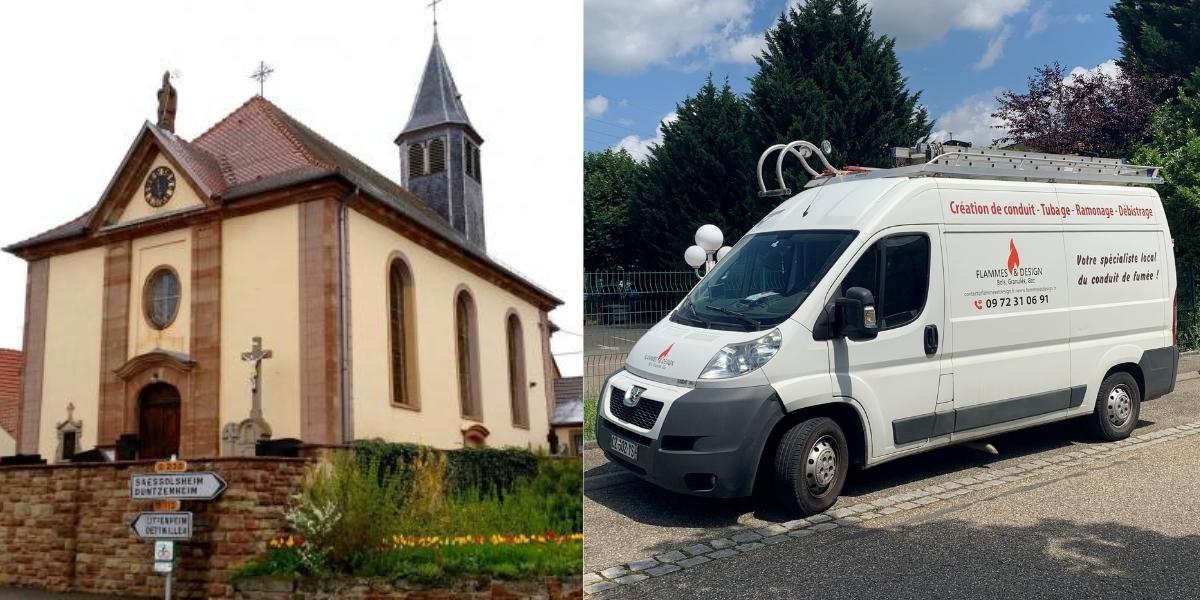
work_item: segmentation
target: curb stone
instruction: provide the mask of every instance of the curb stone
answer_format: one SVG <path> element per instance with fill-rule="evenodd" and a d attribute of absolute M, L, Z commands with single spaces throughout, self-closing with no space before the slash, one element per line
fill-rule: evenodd
<path fill-rule="evenodd" d="M 1103 460 L 1107 455 L 1126 452 L 1200 433 L 1200 420 L 1135 436 L 1099 447 L 1092 446 L 1010 467 L 925 487 L 920 489 L 783 523 L 743 530 L 726 537 L 717 538 L 667 551 L 658 555 L 583 574 L 584 594 L 590 595 L 749 552 L 786 541 L 786 537 L 803 538 L 842 527 L 857 528 L 860 522 L 914 509 L 962 495 L 1006 485 L 1039 475 Z"/>

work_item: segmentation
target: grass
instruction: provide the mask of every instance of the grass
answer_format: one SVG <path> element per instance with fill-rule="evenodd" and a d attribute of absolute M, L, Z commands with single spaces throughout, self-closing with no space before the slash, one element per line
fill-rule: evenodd
<path fill-rule="evenodd" d="M 595 441 L 595 430 L 597 414 L 597 398 L 589 398 L 584 400 L 584 418 L 583 433 L 585 441 Z"/>
<path fill-rule="evenodd" d="M 357 576 L 399 578 L 430 585 L 442 584 L 456 579 L 483 575 L 498 579 L 513 580 L 544 576 L 565 576 L 578 575 L 582 570 L 582 542 L 573 541 L 560 544 L 453 546 L 429 548 L 416 547 L 390 551 L 379 555 L 376 562 L 364 565 Z"/>
<path fill-rule="evenodd" d="M 444 585 L 460 579 L 484 576 L 495 579 L 514 580 L 545 576 L 575 576 L 582 571 L 583 546 L 581 541 L 568 541 L 558 544 L 442 546 L 434 547 L 413 547 L 380 552 L 362 563 L 351 575 L 355 577 L 379 577 L 404 580 L 430 586 Z M 303 561 L 300 550 L 295 548 L 272 549 L 267 555 L 243 565 L 232 575 L 235 581 L 258 577 L 278 577 L 293 578 L 303 575 Z"/>

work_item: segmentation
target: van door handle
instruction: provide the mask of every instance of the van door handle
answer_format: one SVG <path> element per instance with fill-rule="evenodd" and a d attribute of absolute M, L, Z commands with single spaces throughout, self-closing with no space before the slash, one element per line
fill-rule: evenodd
<path fill-rule="evenodd" d="M 931 356 L 937 353 L 939 343 L 937 326 L 933 324 L 928 324 L 924 330 L 924 345 L 925 353 L 930 356 Z"/>

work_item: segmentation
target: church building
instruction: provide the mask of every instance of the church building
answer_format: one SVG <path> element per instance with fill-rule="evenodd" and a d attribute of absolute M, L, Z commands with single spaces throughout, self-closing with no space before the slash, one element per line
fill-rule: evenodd
<path fill-rule="evenodd" d="M 486 251 L 483 200 L 482 136 L 472 127 L 436 36 L 406 125 L 396 138 L 401 173 L 399 184 L 367 166 L 258 95 L 190 141 L 174 134 L 176 91 L 164 75 L 157 122 L 143 125 L 98 202 L 78 218 L 4 249 L 28 261 L 22 375 L 17 413 L 16 452 L 57 462 L 93 448 L 117 458 L 195 457 L 254 453 L 255 441 L 289 438 L 320 445 L 375 438 L 453 448 L 472 445 L 546 448 L 554 402 L 549 336 L 556 330 L 546 315 L 562 301 L 491 258 Z"/>

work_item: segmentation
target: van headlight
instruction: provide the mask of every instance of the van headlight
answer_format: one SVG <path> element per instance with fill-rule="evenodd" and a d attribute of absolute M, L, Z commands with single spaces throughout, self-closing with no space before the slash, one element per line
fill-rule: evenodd
<path fill-rule="evenodd" d="M 719 350 L 701 373 L 699 379 L 721 379 L 739 376 L 753 371 L 763 366 L 777 353 L 781 346 L 782 336 L 778 328 L 757 339 L 746 342 L 727 345 Z"/>

